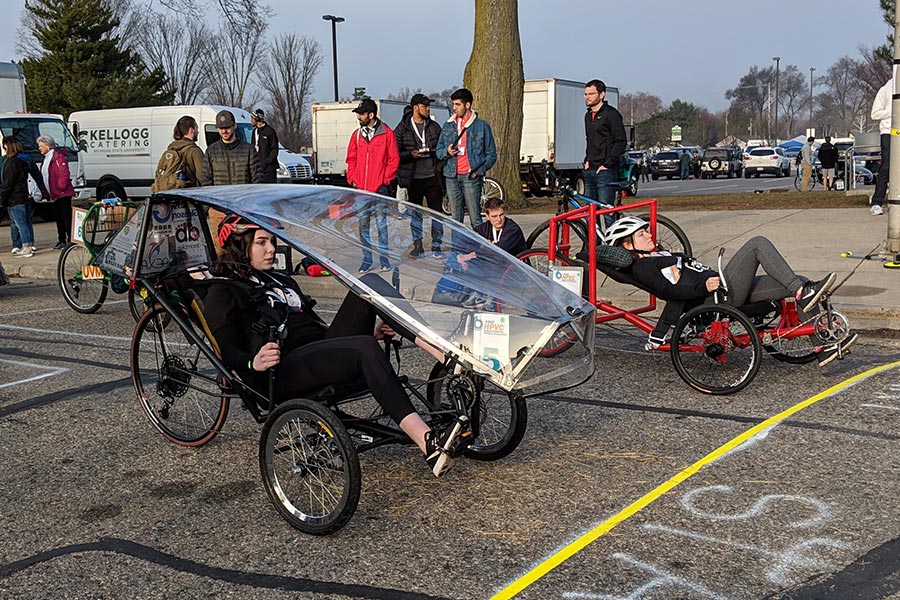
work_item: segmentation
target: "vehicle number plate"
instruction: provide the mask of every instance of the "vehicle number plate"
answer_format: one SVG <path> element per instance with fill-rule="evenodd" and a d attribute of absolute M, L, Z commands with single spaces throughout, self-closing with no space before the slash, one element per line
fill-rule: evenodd
<path fill-rule="evenodd" d="M 763 171 L 764 168 L 762 167 L 757 167 L 758 172 L 759 171 Z"/>

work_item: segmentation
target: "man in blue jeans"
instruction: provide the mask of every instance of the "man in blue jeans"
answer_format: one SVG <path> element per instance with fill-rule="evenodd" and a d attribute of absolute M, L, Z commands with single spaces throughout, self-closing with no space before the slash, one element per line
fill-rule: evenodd
<path fill-rule="evenodd" d="M 443 173 L 453 218 L 463 223 L 464 211 L 469 211 L 470 225 L 474 228 L 483 223 L 480 204 L 485 174 L 495 164 L 497 157 L 496 148 L 491 127 L 472 110 L 473 95 L 467 88 L 457 89 L 451 96 L 453 115 L 443 126 L 436 153 L 438 160 L 446 160 L 443 169 Z"/>
<path fill-rule="evenodd" d="M 605 101 L 606 89 L 605 83 L 595 78 L 585 85 L 584 95 L 587 111 L 585 115 L 586 149 L 584 164 L 584 196 L 612 205 L 615 203 L 615 189 L 608 185 L 617 181 L 620 159 L 626 148 L 627 140 L 622 115 Z"/>

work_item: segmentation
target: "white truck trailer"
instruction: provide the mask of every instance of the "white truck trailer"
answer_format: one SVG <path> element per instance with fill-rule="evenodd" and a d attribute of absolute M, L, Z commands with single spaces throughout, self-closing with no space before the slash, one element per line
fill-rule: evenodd
<path fill-rule="evenodd" d="M 212 105 L 188 105 L 184 106 L 165 106 L 79 111 L 73 112 L 69 118 L 70 126 L 83 145 L 85 169 L 88 187 L 96 191 L 96 197 L 142 198 L 150 195 L 158 161 L 173 138 L 174 126 L 182 116 L 191 115 L 197 122 L 201 133 L 196 143 L 205 152 L 210 144 L 220 139 L 215 123 L 215 115 L 225 108 L 235 115 L 237 137 L 250 143 L 253 128 L 248 112 L 242 109 Z M 299 155 L 282 149 L 279 153 L 278 183 L 312 183 L 312 170 L 308 162 Z"/>
<path fill-rule="evenodd" d="M 21 65 L 13 63 L 0 62 L 0 113 L 26 112 L 25 77 Z"/>
<path fill-rule="evenodd" d="M 579 191 L 583 191 L 583 162 L 585 154 L 585 141 L 584 116 L 585 112 L 584 93 L 585 83 L 553 78 L 525 80 L 523 106 L 523 124 L 520 151 L 520 173 L 525 193 L 537 194 L 547 189 L 542 164 L 543 159 L 549 162 L 562 177 L 566 177 Z M 607 87 L 606 100 L 612 107 L 617 107 L 619 94 L 617 87 Z"/>
<path fill-rule="evenodd" d="M 336 185 L 346 185 L 346 155 L 350 136 L 359 126 L 356 114 L 352 110 L 360 103 L 357 101 L 341 101 L 337 102 L 318 102 L 312 104 L 312 129 L 313 153 L 318 182 Z M 392 129 L 396 128 L 403 116 L 403 110 L 407 103 L 396 101 L 375 99 L 378 109 L 378 117 Z M 431 108 L 431 118 L 441 125 L 450 117 L 449 108 L 432 103 Z"/>

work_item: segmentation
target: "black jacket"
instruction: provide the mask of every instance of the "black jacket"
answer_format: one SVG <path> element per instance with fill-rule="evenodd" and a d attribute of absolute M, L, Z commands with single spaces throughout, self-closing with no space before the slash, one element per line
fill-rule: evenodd
<path fill-rule="evenodd" d="M 413 178 L 417 161 L 430 161 L 436 175 L 438 171 L 438 162 L 436 156 L 436 149 L 441 132 L 441 126 L 431 119 L 427 120 L 425 124 L 425 144 L 431 150 L 428 156 L 416 159 L 411 155 L 411 151 L 421 148 L 421 141 L 414 130 L 411 114 L 405 115 L 394 131 L 398 147 L 400 162 L 397 174 L 398 183 L 399 187 L 409 187 Z"/>
<path fill-rule="evenodd" d="M 210 144 L 204 156 L 201 182 L 201 186 L 222 185 L 233 185 L 249 183 L 262 183 L 259 158 L 253 146 L 237 138 L 233 143 L 227 145 L 220 140 Z"/>
<path fill-rule="evenodd" d="M 596 170 L 601 164 L 612 170 L 618 170 L 621 156 L 626 151 L 627 141 L 622 115 L 605 101 L 594 117 L 589 107 L 585 116 L 586 146 L 586 155 L 585 159 L 589 164 L 589 168 Z"/>
<path fill-rule="evenodd" d="M 838 150 L 834 145 L 826 141 L 818 150 L 818 157 L 823 169 L 824 168 L 835 168 L 838 160 Z"/>
<path fill-rule="evenodd" d="M 276 132 L 270 125 L 264 123 L 263 127 L 254 129 L 252 137 L 252 142 L 259 156 L 261 174 L 263 183 L 275 183 L 277 180 L 277 171 L 279 167 L 278 154 L 279 144 Z"/>
<path fill-rule="evenodd" d="M 516 256 L 527 249 L 527 244 L 522 230 L 518 224 L 510 218 L 506 217 L 501 234 L 496 246 L 510 254 Z M 493 225 L 490 221 L 486 221 L 474 229 L 477 233 L 489 241 L 493 242 Z"/>
<path fill-rule="evenodd" d="M 12 158 L 7 159 L 3 166 L 2 175 L 2 184 L 0 184 L 0 206 L 6 207 L 15 205 L 26 204 L 31 201 L 28 191 L 28 166 L 24 160 L 17 156 Z"/>
<path fill-rule="evenodd" d="M 659 298 L 665 300 L 681 300 L 686 301 L 703 299 L 709 295 L 706 285 L 707 279 L 717 276 L 716 272 L 696 261 L 682 254 L 654 255 L 645 256 L 635 261 L 632 267 L 632 277 Z M 673 283 L 663 275 L 663 270 L 681 262 L 680 277 L 677 282 Z"/>

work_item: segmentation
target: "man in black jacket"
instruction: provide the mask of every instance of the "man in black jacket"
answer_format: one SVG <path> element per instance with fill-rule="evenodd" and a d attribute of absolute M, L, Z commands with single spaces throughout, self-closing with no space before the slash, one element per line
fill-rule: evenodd
<path fill-rule="evenodd" d="M 825 143 L 821 145 L 818 151 L 818 158 L 821 165 L 823 181 L 824 186 L 827 191 L 832 189 L 835 175 L 835 171 L 839 156 L 836 148 L 831 142 L 831 136 L 825 136 Z"/>
<path fill-rule="evenodd" d="M 586 84 L 584 94 L 587 111 L 585 116 L 586 152 L 584 163 L 584 196 L 612 205 L 615 201 L 615 190 L 607 184 L 617 181 L 621 155 L 625 152 L 627 140 L 622 115 L 605 101 L 606 87 L 604 82 L 594 79 Z"/>
<path fill-rule="evenodd" d="M 424 200 L 429 208 L 437 212 L 441 211 L 443 191 L 435 151 L 442 128 L 430 118 L 430 99 L 422 94 L 416 94 L 410 99 L 411 113 L 406 114 L 394 131 L 398 147 L 400 163 L 397 175 L 399 187 L 408 189 L 408 202 L 421 206 Z M 409 256 L 416 258 L 424 254 L 423 241 L 423 220 L 421 211 L 413 210 L 411 218 L 411 226 L 413 246 Z M 432 219 L 431 234 L 431 251 L 440 255 L 444 228 L 440 222 Z"/>
<path fill-rule="evenodd" d="M 262 179 L 262 183 L 276 183 L 277 179 L 279 144 L 275 130 L 265 122 L 265 117 L 263 109 L 256 109 L 251 115 L 251 122 L 254 127 L 251 142 L 259 156 Z"/>

